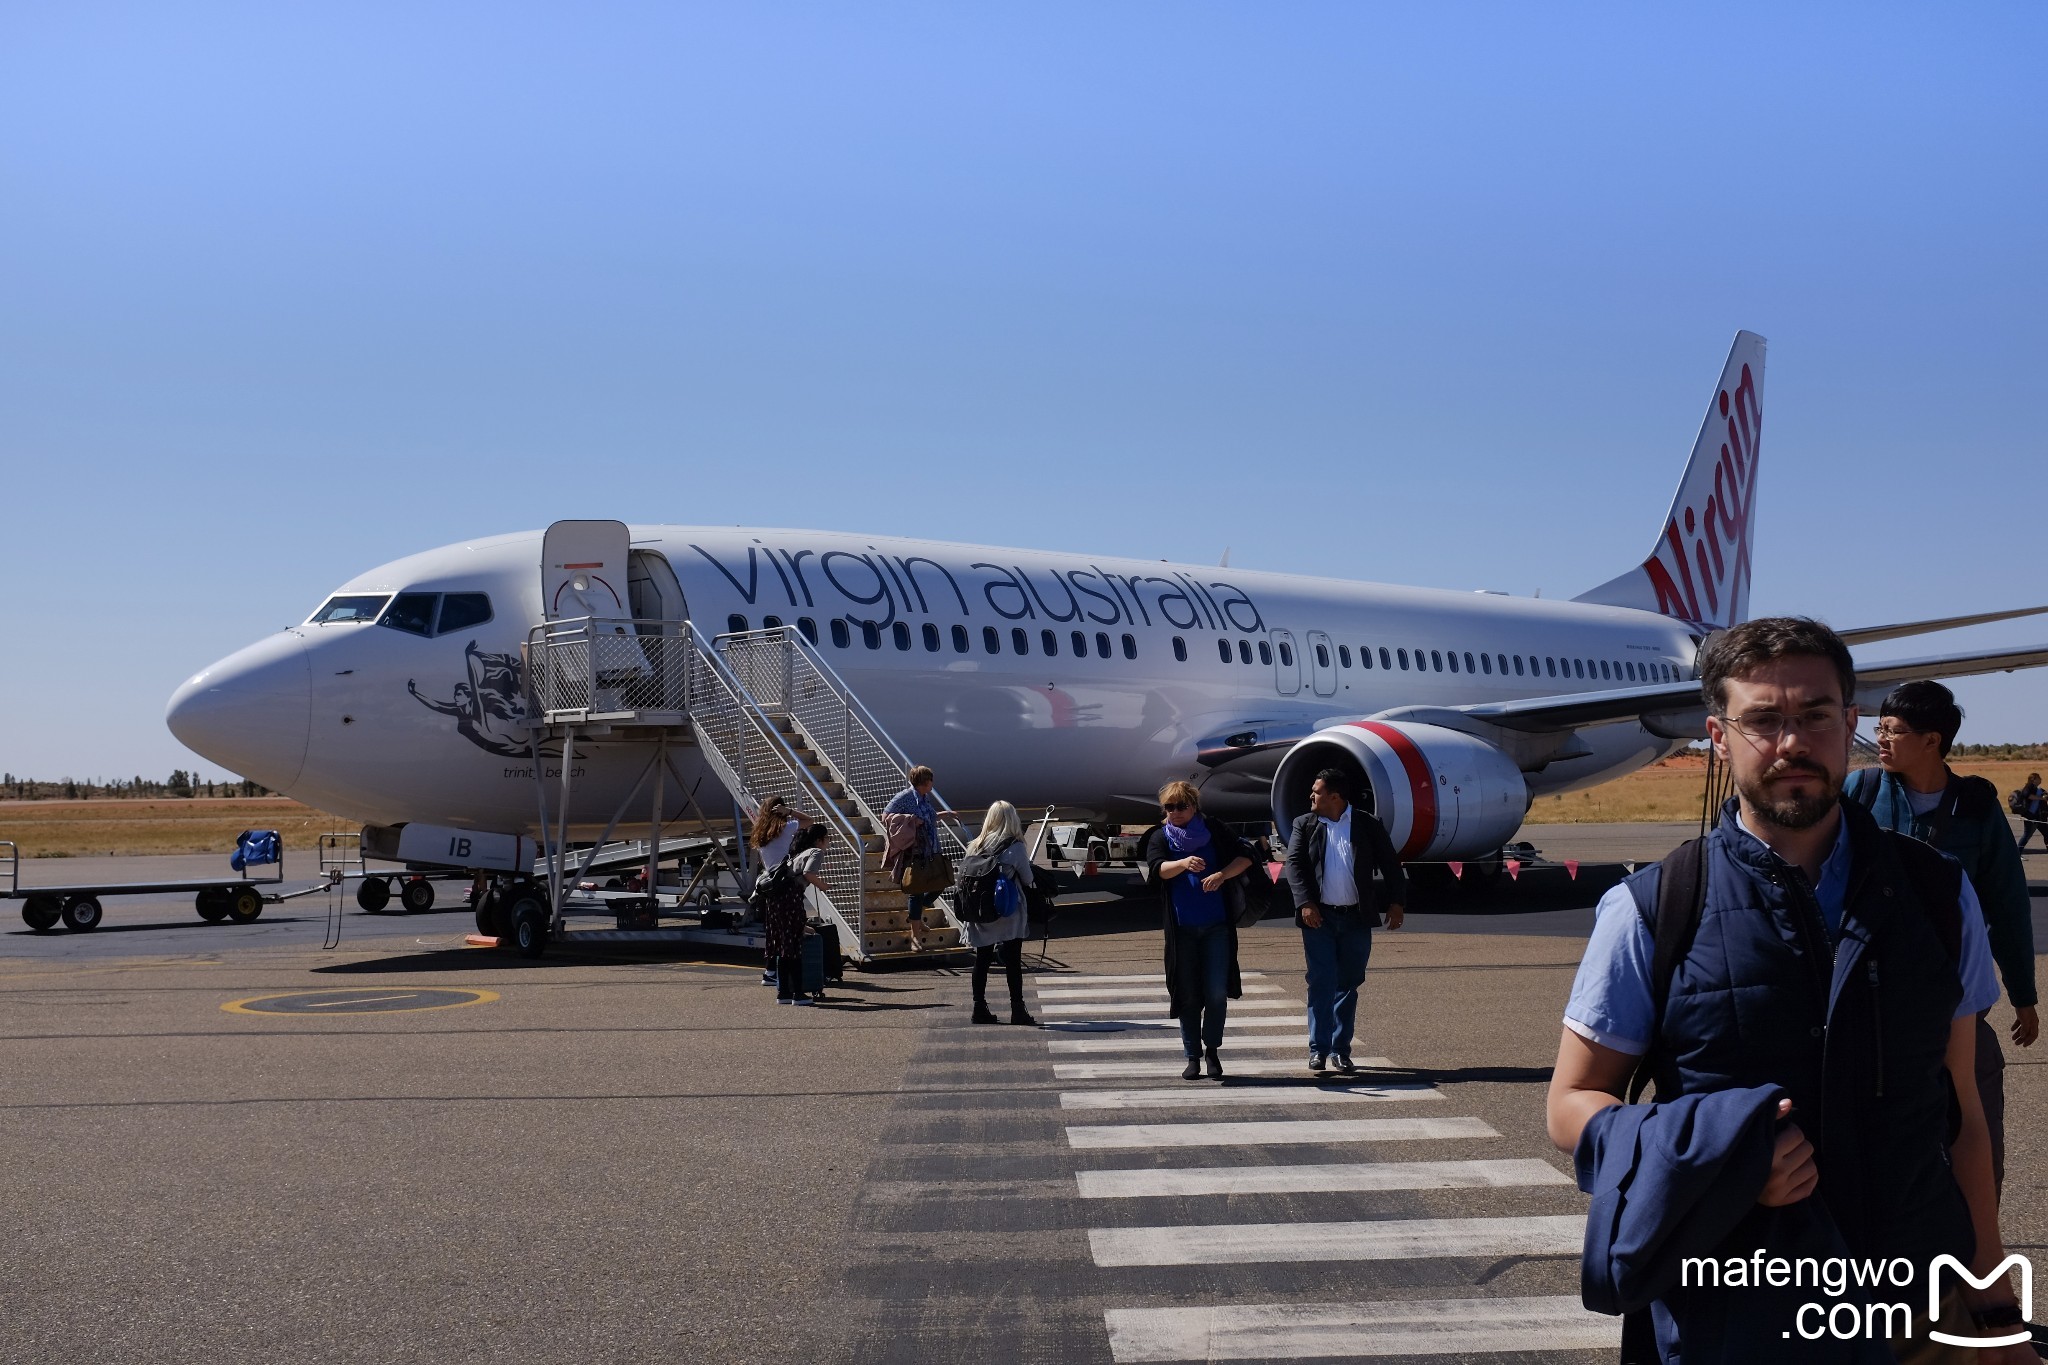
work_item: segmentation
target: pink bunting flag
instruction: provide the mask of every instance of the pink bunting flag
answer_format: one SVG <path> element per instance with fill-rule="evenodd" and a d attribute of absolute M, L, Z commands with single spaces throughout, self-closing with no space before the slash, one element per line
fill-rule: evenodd
<path fill-rule="evenodd" d="M 1464 863 L 1459 861 L 1451 861 L 1447 863 L 1455 878 L 1462 879 L 1462 873 L 1464 869 Z"/>
<path fill-rule="evenodd" d="M 1519 875 L 1522 865 L 1519 860 L 1509 859 L 1504 861 L 1504 865 L 1512 880 L 1518 880 Z"/>
<path fill-rule="evenodd" d="M 1579 860 L 1573 859 L 1566 859 L 1564 864 L 1571 879 L 1575 881 L 1579 871 L 1580 865 Z"/>

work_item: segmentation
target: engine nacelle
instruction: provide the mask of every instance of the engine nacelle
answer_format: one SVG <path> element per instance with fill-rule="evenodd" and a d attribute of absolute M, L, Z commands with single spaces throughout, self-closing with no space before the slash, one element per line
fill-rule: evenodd
<path fill-rule="evenodd" d="M 1319 771 L 1334 767 L 1350 775 L 1362 801 L 1384 824 L 1403 860 L 1457 860 L 1499 850 L 1522 824 L 1531 798 L 1519 767 L 1498 748 L 1472 735 L 1433 725 L 1368 719 L 1335 725 L 1312 734 L 1295 745 L 1281 761 L 1272 783 L 1273 815 L 1283 836 L 1295 818 L 1309 810 L 1309 791 Z"/>

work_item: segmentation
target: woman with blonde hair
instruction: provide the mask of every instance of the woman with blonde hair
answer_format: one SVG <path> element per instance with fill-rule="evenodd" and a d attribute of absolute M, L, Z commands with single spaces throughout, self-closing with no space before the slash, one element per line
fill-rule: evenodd
<path fill-rule="evenodd" d="M 1033 885 L 1033 869 L 1022 836 L 1022 823 L 1013 803 L 997 800 L 989 806 L 979 835 L 967 845 L 963 868 L 978 855 L 993 855 L 997 868 L 1008 874 L 1018 887 L 1015 910 L 987 923 L 963 923 L 964 942 L 976 950 L 972 979 L 974 1023 L 993 1024 L 1000 1022 L 987 1005 L 985 994 L 990 965 L 1000 954 L 1010 995 L 1010 1024 L 1035 1027 L 1038 1021 L 1028 1012 L 1023 995 L 1021 945 L 1027 934 L 1029 916 L 1023 891 Z"/>
<path fill-rule="evenodd" d="M 1159 793 L 1164 822 L 1147 833 L 1140 848 L 1150 881 L 1158 888 L 1165 932 L 1165 971 L 1172 1017 L 1179 1021 L 1187 1063 L 1182 1078 L 1195 1081 L 1205 1068 L 1211 1079 L 1223 1078 L 1219 1052 L 1227 1015 L 1227 1000 L 1242 996 L 1237 956 L 1236 925 L 1245 890 L 1239 878 L 1253 866 L 1252 850 L 1228 826 L 1203 820 L 1196 788 L 1187 781 L 1167 783 Z"/>

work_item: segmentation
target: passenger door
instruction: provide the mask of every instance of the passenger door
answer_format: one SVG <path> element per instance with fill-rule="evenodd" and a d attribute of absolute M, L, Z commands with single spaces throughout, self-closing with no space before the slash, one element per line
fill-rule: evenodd
<path fill-rule="evenodd" d="M 1305 636 L 1312 689 L 1317 696 L 1326 697 L 1333 696 L 1337 688 L 1337 671 L 1333 645 L 1329 636 L 1324 631 L 1308 631 Z"/>
<path fill-rule="evenodd" d="M 1294 696 L 1301 690 L 1301 667 L 1292 632 L 1282 629 L 1275 629 L 1269 632 L 1273 650 L 1276 686 L 1281 696 Z"/>

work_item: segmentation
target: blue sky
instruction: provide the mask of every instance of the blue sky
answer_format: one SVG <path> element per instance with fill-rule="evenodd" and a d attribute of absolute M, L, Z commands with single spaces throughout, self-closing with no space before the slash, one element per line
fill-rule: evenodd
<path fill-rule="evenodd" d="M 193 762 L 161 726 L 162 702 L 197 667 L 308 612 L 333 584 L 388 557 L 567 516 L 809 526 L 1155 556 L 1371 579 L 1571 596 L 1643 558 L 1736 329 L 1771 338 L 1753 609 L 1807 611 L 1846 626 L 2048 601 L 2041 537 L 2048 340 L 2043 7 L 1250 5 L 72 5 L 0 11 L 0 484 L 7 507 L 0 766 L 43 776 L 162 772 Z M 1959 685 L 1976 740 L 2048 739 L 2039 672 Z M 2048 618 L 1868 651 L 2048 640 Z"/>

